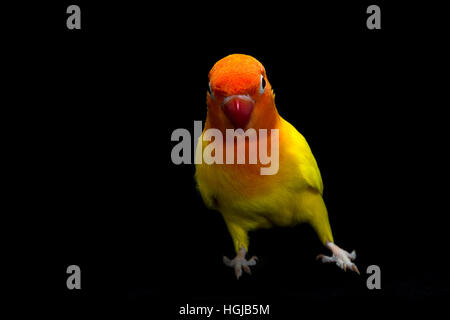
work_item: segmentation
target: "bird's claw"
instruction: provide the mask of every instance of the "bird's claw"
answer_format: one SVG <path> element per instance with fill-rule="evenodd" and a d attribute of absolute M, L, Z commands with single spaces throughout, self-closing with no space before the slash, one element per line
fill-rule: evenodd
<path fill-rule="evenodd" d="M 251 274 L 251 271 L 250 266 L 255 266 L 258 259 L 255 255 L 249 259 L 245 259 L 245 250 L 241 249 L 236 257 L 232 260 L 225 256 L 223 257 L 223 261 L 226 266 L 233 267 L 235 271 L 235 274 L 238 280 L 240 278 L 242 274 L 243 269 L 246 273 Z"/>
<path fill-rule="evenodd" d="M 355 272 L 359 275 L 361 275 L 356 265 L 352 261 L 356 259 L 356 254 L 355 250 L 350 253 L 340 248 L 333 244 L 333 247 L 330 247 L 333 253 L 331 257 L 320 254 L 316 257 L 316 261 L 320 259 L 322 263 L 335 263 L 337 266 L 347 272 L 347 268 Z"/>

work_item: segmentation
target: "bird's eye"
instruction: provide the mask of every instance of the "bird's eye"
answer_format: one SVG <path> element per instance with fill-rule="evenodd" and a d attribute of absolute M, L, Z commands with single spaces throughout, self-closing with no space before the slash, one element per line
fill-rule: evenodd
<path fill-rule="evenodd" d="M 261 75 L 260 88 L 260 94 L 263 94 L 265 90 L 266 84 L 266 82 L 263 75 Z"/>
<path fill-rule="evenodd" d="M 214 100 L 215 98 L 211 89 L 211 86 L 209 81 L 208 83 L 208 91 L 212 99 Z"/>

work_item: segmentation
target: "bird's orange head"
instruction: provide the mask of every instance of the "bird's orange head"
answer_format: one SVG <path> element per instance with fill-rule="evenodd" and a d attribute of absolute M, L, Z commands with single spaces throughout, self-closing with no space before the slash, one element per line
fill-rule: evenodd
<path fill-rule="evenodd" d="M 209 91 L 207 95 L 208 114 L 205 129 L 210 128 L 216 128 L 221 130 L 243 128 L 266 129 L 275 128 L 278 118 L 278 114 L 274 102 L 274 96 L 263 65 L 257 60 L 251 56 L 240 54 L 232 54 L 218 61 L 213 67 L 209 73 Z"/>

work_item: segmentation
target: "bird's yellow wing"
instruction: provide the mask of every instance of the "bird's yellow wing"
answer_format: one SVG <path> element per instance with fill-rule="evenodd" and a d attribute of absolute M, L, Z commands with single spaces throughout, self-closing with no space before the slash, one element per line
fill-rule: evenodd
<path fill-rule="evenodd" d="M 280 129 L 282 133 L 282 147 L 285 148 L 286 157 L 284 163 L 288 167 L 294 178 L 298 183 L 298 187 L 302 188 L 308 186 L 323 194 L 323 184 L 320 172 L 316 161 L 306 140 L 290 123 L 283 119 L 282 118 Z"/>

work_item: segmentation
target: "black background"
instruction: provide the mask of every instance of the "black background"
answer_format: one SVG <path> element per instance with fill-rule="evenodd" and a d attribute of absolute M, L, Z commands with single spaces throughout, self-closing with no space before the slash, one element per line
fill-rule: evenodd
<path fill-rule="evenodd" d="M 19 114 L 10 136 L 21 140 L 15 145 L 16 180 L 13 189 L 22 192 L 14 208 L 26 249 L 24 266 L 37 265 L 42 268 L 41 284 L 34 288 L 50 294 L 44 307 L 63 306 L 59 314 L 115 313 L 120 310 L 147 318 L 177 318 L 178 308 L 188 303 L 202 306 L 240 303 L 271 304 L 271 315 L 260 318 L 288 318 L 312 311 L 317 316 L 381 315 L 388 311 L 400 314 L 422 307 L 435 312 L 447 296 L 449 280 L 445 238 L 445 189 L 441 188 L 444 124 L 442 95 L 449 85 L 442 77 L 445 39 L 436 7 L 406 3 L 395 5 L 381 2 L 382 30 L 366 30 L 366 9 L 370 2 L 357 4 L 316 2 L 296 5 L 259 3 L 241 4 L 228 2 L 221 5 L 169 4 L 164 6 L 123 3 L 75 1 L 82 9 L 82 30 L 66 30 L 66 11 L 69 1 L 23 8 L 12 27 L 24 32 L 13 38 L 11 64 L 16 69 L 9 83 L 16 84 L 15 101 Z M 207 75 L 214 62 L 231 53 L 251 54 L 263 63 L 275 93 L 278 111 L 306 137 L 321 169 L 325 190 L 324 194 L 336 243 L 349 251 L 355 249 L 361 276 L 316 262 L 315 255 L 328 252 L 308 225 L 262 230 L 250 234 L 250 254 L 261 258 L 251 276 L 245 275 L 237 282 L 231 269 L 223 266 L 222 255 L 234 255 L 231 239 L 220 214 L 206 209 L 195 187 L 194 166 L 171 164 L 171 132 L 177 128 L 193 129 L 194 120 L 205 120 Z M 66 268 L 75 263 L 82 269 L 82 291 L 66 290 Z M 381 290 L 366 289 L 366 268 L 373 263 L 381 268 Z"/>

